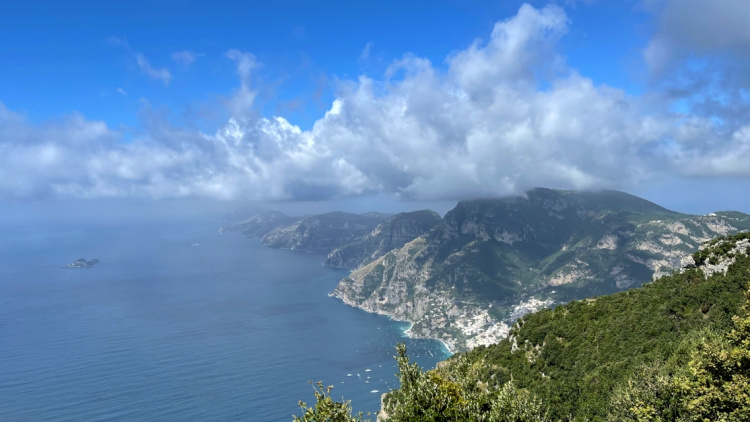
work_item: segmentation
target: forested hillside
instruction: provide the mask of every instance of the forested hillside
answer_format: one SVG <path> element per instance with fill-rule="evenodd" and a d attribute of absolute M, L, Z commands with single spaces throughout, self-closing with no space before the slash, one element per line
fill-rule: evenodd
<path fill-rule="evenodd" d="M 573 302 L 525 316 L 514 325 L 508 338 L 496 344 L 455 355 L 432 371 L 424 372 L 408 361 L 403 345 L 398 348 L 401 388 L 385 396 L 382 420 L 397 421 L 465 420 L 475 421 L 578 420 L 641 420 L 646 421 L 709 420 L 750 421 L 750 234 L 742 233 L 713 241 L 694 254 L 691 264 L 679 272 L 630 291 Z M 303 409 L 306 413 L 298 420 L 351 420 L 346 403 L 335 402 L 322 391 L 317 406 Z M 325 419 L 323 410 L 336 408 L 343 419 Z"/>

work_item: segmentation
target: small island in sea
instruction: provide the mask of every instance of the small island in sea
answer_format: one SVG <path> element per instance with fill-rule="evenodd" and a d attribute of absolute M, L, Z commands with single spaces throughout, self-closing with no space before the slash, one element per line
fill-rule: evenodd
<path fill-rule="evenodd" d="M 96 265 L 100 262 L 99 260 L 95 258 L 89 261 L 88 261 L 84 258 L 80 258 L 78 259 L 72 263 L 62 266 L 62 268 L 88 268 L 92 267 Z"/>

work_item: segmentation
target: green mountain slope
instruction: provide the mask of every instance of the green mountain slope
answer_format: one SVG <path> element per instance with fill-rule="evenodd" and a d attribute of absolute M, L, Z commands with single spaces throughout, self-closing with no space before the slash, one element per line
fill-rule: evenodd
<path fill-rule="evenodd" d="M 513 327 L 508 338 L 495 345 L 476 348 L 463 355 L 456 355 L 442 365 L 440 370 L 449 374 L 462 359 L 467 359 L 473 367 L 480 368 L 474 381 L 500 386 L 512 379 L 517 387 L 531 391 L 549 407 L 551 420 L 565 420 L 572 416 L 584 420 L 611 420 L 612 392 L 625 384 L 640 365 L 691 358 L 683 355 L 687 346 L 705 337 L 705 328 L 726 334 L 733 326 L 732 316 L 740 311 L 750 279 L 750 234 L 744 233 L 717 243 L 703 255 L 709 256 L 703 264 L 629 291 L 571 303 L 524 316 Z M 708 279 L 703 274 L 713 267 L 714 272 Z"/>
<path fill-rule="evenodd" d="M 708 239 L 750 228 L 750 216 L 739 213 L 713 213 L 706 216 L 691 216 L 670 211 L 648 201 L 617 191 L 583 192 L 536 189 L 520 197 L 460 202 L 433 230 L 357 270 L 339 284 L 333 294 L 351 305 L 415 323 L 410 332 L 415 336 L 438 338 L 453 344 L 460 351 L 482 344 L 490 344 L 506 336 L 514 320 L 525 313 L 556 303 L 611 293 L 640 285 L 680 267 L 682 259 Z"/>

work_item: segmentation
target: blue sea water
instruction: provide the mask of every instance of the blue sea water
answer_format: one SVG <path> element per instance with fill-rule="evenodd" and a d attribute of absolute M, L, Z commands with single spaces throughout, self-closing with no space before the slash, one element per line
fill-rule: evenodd
<path fill-rule="evenodd" d="M 406 339 L 402 334 L 407 325 L 349 307 L 327 295 L 347 272 L 322 267 L 323 256 L 266 248 L 257 240 L 235 235 L 219 235 L 213 225 L 102 224 L 98 225 L 50 225 L 0 226 L 0 421 L 288 421 L 299 412 L 298 401 L 315 402 L 308 379 L 334 386 L 333 397 L 351 399 L 356 411 L 377 411 L 381 393 L 397 387 L 394 345 L 405 340 L 412 358 L 425 367 L 432 367 L 449 354 L 438 341 Z M 80 257 L 100 259 L 101 264 L 89 269 L 60 269 Z"/>

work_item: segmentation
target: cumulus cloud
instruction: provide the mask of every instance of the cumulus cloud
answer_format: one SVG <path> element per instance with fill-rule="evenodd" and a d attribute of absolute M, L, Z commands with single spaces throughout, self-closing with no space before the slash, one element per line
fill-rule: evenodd
<path fill-rule="evenodd" d="M 646 97 L 635 97 L 617 89 L 597 84 L 567 66 L 555 47 L 570 25 L 563 10 L 553 5 L 538 9 L 524 4 L 515 16 L 497 23 L 486 41 L 479 40 L 446 58 L 447 69 L 411 54 L 394 61 L 381 80 L 362 76 L 356 80 L 341 81 L 336 98 L 327 112 L 307 131 L 280 117 L 263 118 L 251 117 L 256 94 L 251 83 L 259 64 L 252 54 L 232 49 L 225 55 L 236 64 L 239 86 L 226 103 L 232 118 L 210 134 L 173 126 L 146 105 L 141 115 L 147 134 L 131 142 L 123 142 L 119 131 L 76 114 L 42 126 L 31 124 L 23 116 L 0 105 L 0 197 L 49 196 L 80 197 L 205 197 L 225 199 L 329 199 L 378 193 L 418 200 L 456 199 L 517 193 L 534 186 L 569 188 L 624 188 L 665 175 L 750 177 L 750 167 L 742 165 L 750 159 L 750 125 L 728 127 L 707 116 L 669 113 Z"/>
<path fill-rule="evenodd" d="M 538 10 L 525 3 L 520 9 L 517 15 L 512 18 L 496 23 L 492 31 L 490 41 L 485 45 L 479 39 L 466 49 L 459 52 L 449 60 L 451 74 L 461 88 L 474 96 L 486 93 L 488 87 L 520 83 L 533 83 L 543 73 L 553 71 L 559 66 L 562 59 L 554 53 L 555 44 L 567 30 L 568 21 L 563 9 L 553 5 Z"/>
<path fill-rule="evenodd" d="M 168 86 L 170 82 L 172 77 L 170 72 L 165 68 L 159 68 L 159 69 L 152 67 L 144 55 L 140 53 L 136 53 L 135 58 L 137 64 L 143 73 L 153 79 L 161 80 L 165 86 Z"/>

